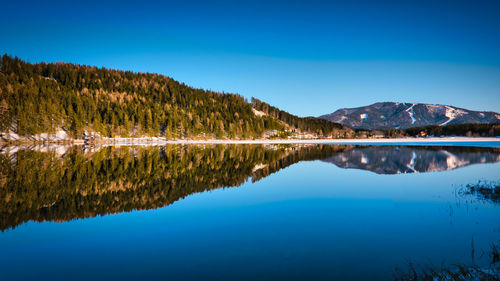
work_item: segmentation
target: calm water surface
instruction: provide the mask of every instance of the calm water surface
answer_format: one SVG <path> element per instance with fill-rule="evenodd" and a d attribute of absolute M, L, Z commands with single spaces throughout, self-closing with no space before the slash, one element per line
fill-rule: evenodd
<path fill-rule="evenodd" d="M 130 147 L 87 149 L 80 147 L 58 148 L 54 151 L 3 148 L 0 159 L 0 280 L 135 280 L 139 279 L 202 280 L 306 279 L 325 280 L 388 280 L 394 276 L 396 268 L 405 268 L 409 263 L 443 265 L 460 264 L 488 266 L 490 245 L 500 242 L 500 206 L 498 200 L 464 192 L 465 186 L 479 181 L 496 182 L 500 180 L 500 147 L 435 147 L 316 145 L 246 145 L 186 146 L 176 145 L 161 147 Z"/>

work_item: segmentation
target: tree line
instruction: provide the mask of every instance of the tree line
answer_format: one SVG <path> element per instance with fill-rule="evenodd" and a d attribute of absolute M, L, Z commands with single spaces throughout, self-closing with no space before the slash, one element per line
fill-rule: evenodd
<path fill-rule="evenodd" d="M 354 132 L 340 124 L 323 119 L 312 117 L 298 117 L 280 109 L 270 105 L 256 98 L 252 98 L 251 103 L 253 108 L 279 120 L 298 130 L 305 132 L 311 132 L 320 135 L 326 135 L 336 137 L 352 137 Z"/>
<path fill-rule="evenodd" d="M 410 128 L 403 130 L 393 129 L 384 131 L 383 134 L 387 137 L 404 137 L 427 136 L 457 136 L 480 137 L 496 137 L 500 136 L 500 124 L 454 124 L 443 126 L 434 125 L 421 127 L 416 127 Z"/>

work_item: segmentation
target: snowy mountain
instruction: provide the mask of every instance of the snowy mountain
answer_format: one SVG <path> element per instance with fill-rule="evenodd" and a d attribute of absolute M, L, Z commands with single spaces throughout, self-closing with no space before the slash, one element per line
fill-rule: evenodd
<path fill-rule="evenodd" d="M 471 123 L 500 123 L 500 114 L 495 112 L 486 112 L 474 111 L 447 105 L 439 105 L 414 103 L 379 102 L 368 106 L 353 108 L 345 108 L 337 110 L 333 113 L 320 116 L 321 118 L 345 125 L 355 128 L 372 129 L 404 128 L 434 125 L 462 124 Z"/>

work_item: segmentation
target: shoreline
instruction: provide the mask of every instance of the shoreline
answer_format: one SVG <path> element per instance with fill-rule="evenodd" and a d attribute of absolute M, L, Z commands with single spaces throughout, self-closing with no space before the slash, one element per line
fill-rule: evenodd
<path fill-rule="evenodd" d="M 450 144 L 472 143 L 481 144 L 489 143 L 494 145 L 500 147 L 500 137 L 444 137 L 422 138 L 380 138 L 350 139 L 266 139 L 244 140 L 218 139 L 197 140 L 189 139 L 165 140 L 167 139 L 156 137 L 144 137 L 142 138 L 129 138 L 99 139 L 90 144 L 86 143 L 82 140 L 48 141 L 24 141 L 0 142 L 0 146 L 40 145 L 44 146 L 61 145 L 87 145 L 92 146 L 135 145 L 154 145 L 177 144 L 353 144 L 392 145 L 390 144 L 421 145 L 428 144 L 430 145 L 435 144 L 439 145 Z"/>
<path fill-rule="evenodd" d="M 441 138 L 394 138 L 366 139 L 274 139 L 276 140 L 268 139 L 244 140 L 216 140 L 218 139 L 210 140 L 164 140 L 164 144 L 389 144 L 413 143 L 417 144 L 440 143 L 497 143 L 500 147 L 500 138 L 496 137 L 445 137 Z"/>
<path fill-rule="evenodd" d="M 106 147 L 155 147 L 169 145 L 230 145 L 337 145 L 398 146 L 420 146 L 465 147 L 477 147 L 500 148 L 500 137 L 444 137 L 442 138 L 398 138 L 376 139 L 279 139 L 271 140 L 267 139 L 249 140 L 218 140 L 214 139 L 208 140 L 168 140 L 157 138 L 126 139 L 104 140 L 99 140 L 92 144 L 85 144 L 82 140 L 59 142 L 18 142 L 4 143 L 0 142 L 0 153 L 12 155 L 21 150 L 33 150 L 43 152 L 54 152 L 58 155 L 64 155 L 67 151 L 73 147 L 80 147 L 86 150 L 93 151 Z"/>

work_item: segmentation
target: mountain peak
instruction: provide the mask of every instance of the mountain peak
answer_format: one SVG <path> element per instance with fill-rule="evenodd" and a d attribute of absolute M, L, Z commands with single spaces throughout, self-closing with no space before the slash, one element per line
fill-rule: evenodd
<path fill-rule="evenodd" d="M 441 125 L 473 123 L 500 123 L 500 114 L 494 112 L 478 111 L 474 111 L 449 105 L 415 103 L 401 102 L 378 102 L 367 106 L 352 108 L 343 108 L 338 110 L 333 113 L 320 116 L 321 118 L 346 125 L 353 128 L 370 129 L 382 129 L 399 128 L 403 129 L 413 127 L 433 125 Z"/>

